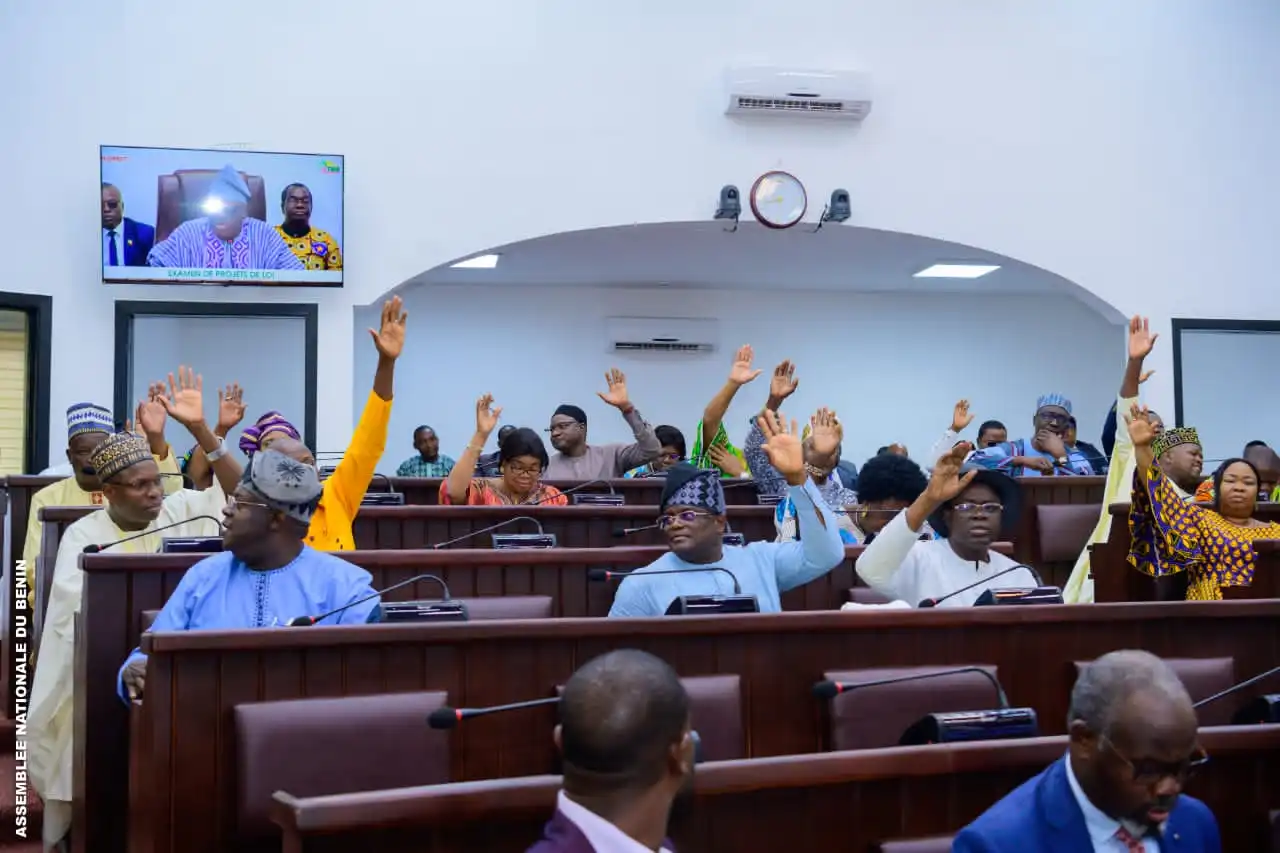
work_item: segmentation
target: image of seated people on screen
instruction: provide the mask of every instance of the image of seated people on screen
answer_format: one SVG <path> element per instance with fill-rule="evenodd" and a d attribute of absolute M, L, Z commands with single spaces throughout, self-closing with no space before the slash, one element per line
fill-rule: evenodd
<path fill-rule="evenodd" d="M 342 209 L 342 163 L 340 157 L 242 152 L 103 147 L 102 156 L 101 224 L 104 280 L 110 282 L 287 284 L 308 285 L 342 285 L 343 260 L 341 245 Z M 273 209 L 278 192 L 279 208 L 268 213 L 268 197 Z"/>

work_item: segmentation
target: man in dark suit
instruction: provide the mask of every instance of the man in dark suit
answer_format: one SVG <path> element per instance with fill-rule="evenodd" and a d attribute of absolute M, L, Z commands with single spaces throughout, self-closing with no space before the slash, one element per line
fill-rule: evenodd
<path fill-rule="evenodd" d="M 1083 671 L 1072 692 L 1069 716 L 1069 748 L 1066 756 L 1001 800 L 956 837 L 952 853 L 1113 853 L 1220 853 L 1221 845 L 1216 819 L 1201 801 L 1180 794 L 1186 779 L 1209 759 L 1198 745 L 1196 716 L 1186 689 L 1167 664 L 1145 651 L 1116 651 L 1099 658 Z"/>
<path fill-rule="evenodd" d="M 154 244 L 155 232 L 153 227 L 124 216 L 124 206 L 119 189 L 112 184 L 102 183 L 101 209 L 103 266 L 147 266 L 147 256 Z"/>
<path fill-rule="evenodd" d="M 693 778 L 696 738 L 691 729 L 689 698 L 675 672 L 663 661 L 643 651 L 619 650 L 594 659 L 575 672 L 566 685 L 560 703 L 560 722 L 553 737 L 563 760 L 564 781 L 554 816 L 544 829 L 544 837 L 528 853 L 671 853 L 672 845 L 665 837 L 673 801 L 687 789 Z"/>

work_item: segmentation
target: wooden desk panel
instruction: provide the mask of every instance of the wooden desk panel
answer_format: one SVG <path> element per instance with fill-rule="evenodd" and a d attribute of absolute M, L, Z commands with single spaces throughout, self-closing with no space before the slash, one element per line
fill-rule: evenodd
<path fill-rule="evenodd" d="M 1239 679 L 1264 671 L 1280 653 L 1280 601 L 1259 601 L 843 613 L 814 613 L 628 620 L 573 619 L 421 626 L 415 625 L 146 635 L 142 646 L 151 654 L 146 711 L 151 738 L 154 809 L 158 853 L 226 850 L 234 822 L 234 738 L 231 708 L 244 702 L 433 689 L 447 691 L 452 704 L 474 708 L 548 695 L 588 658 L 621 647 L 645 649 L 668 660 L 682 676 L 735 673 L 741 677 L 748 745 L 752 758 L 821 751 L 826 724 L 823 709 L 809 691 L 824 670 L 871 666 L 990 663 L 997 666 L 1012 703 L 1036 708 L 1045 734 L 1063 733 L 1074 662 L 1120 648 L 1143 648 L 1165 656 L 1234 656 Z M 552 707 L 470 720 L 453 734 L 451 775 L 458 780 L 534 775 L 552 768 Z"/>
<path fill-rule="evenodd" d="M 694 800 L 685 814 L 674 817 L 669 831 L 678 848 L 706 853 L 753 851 L 865 851 L 879 841 L 956 833 L 1012 789 L 1062 756 L 1066 750 L 1066 737 L 1043 737 L 1029 740 L 883 749 L 702 764 L 696 771 Z M 365 848 L 387 853 L 521 853 L 537 840 L 554 807 L 561 777 L 540 776 L 300 799 L 278 792 L 272 817 L 282 828 L 284 853 L 338 853 Z M 1280 804 L 1280 726 L 1202 728 L 1200 741 L 1213 758 L 1208 768 L 1191 782 L 1189 793 L 1205 801 L 1218 818 L 1226 852 L 1263 850 L 1269 833 L 1268 811 Z M 240 851 L 279 849 L 265 842 Z"/>

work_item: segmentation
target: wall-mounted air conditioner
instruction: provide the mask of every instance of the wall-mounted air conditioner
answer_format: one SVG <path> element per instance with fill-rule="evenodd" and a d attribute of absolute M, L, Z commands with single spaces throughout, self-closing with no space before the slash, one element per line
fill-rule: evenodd
<path fill-rule="evenodd" d="M 681 353 L 710 353 L 717 350 L 719 335 L 719 325 L 716 319 L 667 318 L 637 318 L 613 317 L 607 319 L 608 351 L 621 353 L 652 352 Z"/>
<path fill-rule="evenodd" d="M 738 116 L 764 116 L 861 121 L 869 114 L 872 104 L 870 76 L 866 73 L 846 70 L 807 70 L 772 67 L 744 67 L 730 69 L 726 74 L 728 100 L 726 114 Z"/>

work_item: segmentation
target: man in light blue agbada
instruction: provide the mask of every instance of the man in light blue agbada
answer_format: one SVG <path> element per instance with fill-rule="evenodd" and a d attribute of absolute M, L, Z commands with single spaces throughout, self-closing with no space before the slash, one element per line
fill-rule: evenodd
<path fill-rule="evenodd" d="M 350 608 L 316 623 L 325 625 L 366 623 L 380 602 L 376 597 L 352 604 L 374 594 L 369 573 L 331 554 L 314 550 L 302 542 L 323 490 L 316 468 L 271 449 L 254 454 L 230 503 L 225 510 L 224 551 L 199 561 L 186 572 L 152 626 L 151 631 L 211 630 L 283 626 L 296 616 L 316 616 L 351 603 Z M 122 700 L 140 699 L 145 685 L 146 656 L 136 648 L 121 668 L 117 686 Z"/>
<path fill-rule="evenodd" d="M 663 514 L 657 524 L 665 532 L 670 552 L 626 578 L 618 588 L 609 617 L 650 617 L 663 615 L 674 599 L 682 596 L 733 593 L 733 581 L 725 572 L 704 570 L 719 566 L 735 577 L 743 594 L 756 596 L 760 612 L 780 612 L 780 594 L 826 574 L 841 563 L 845 554 L 836 519 L 805 470 L 804 452 L 793 423 L 789 430 L 780 416 L 768 410 L 760 417 L 760 427 L 767 439 L 764 450 L 772 467 L 787 480 L 789 497 L 794 503 L 801 533 L 800 541 L 751 543 L 742 548 L 723 545 L 726 522 L 725 498 L 719 470 L 701 470 L 685 463 L 669 468 L 660 503 Z M 680 573 L 645 576 L 646 572 L 672 571 Z"/>

